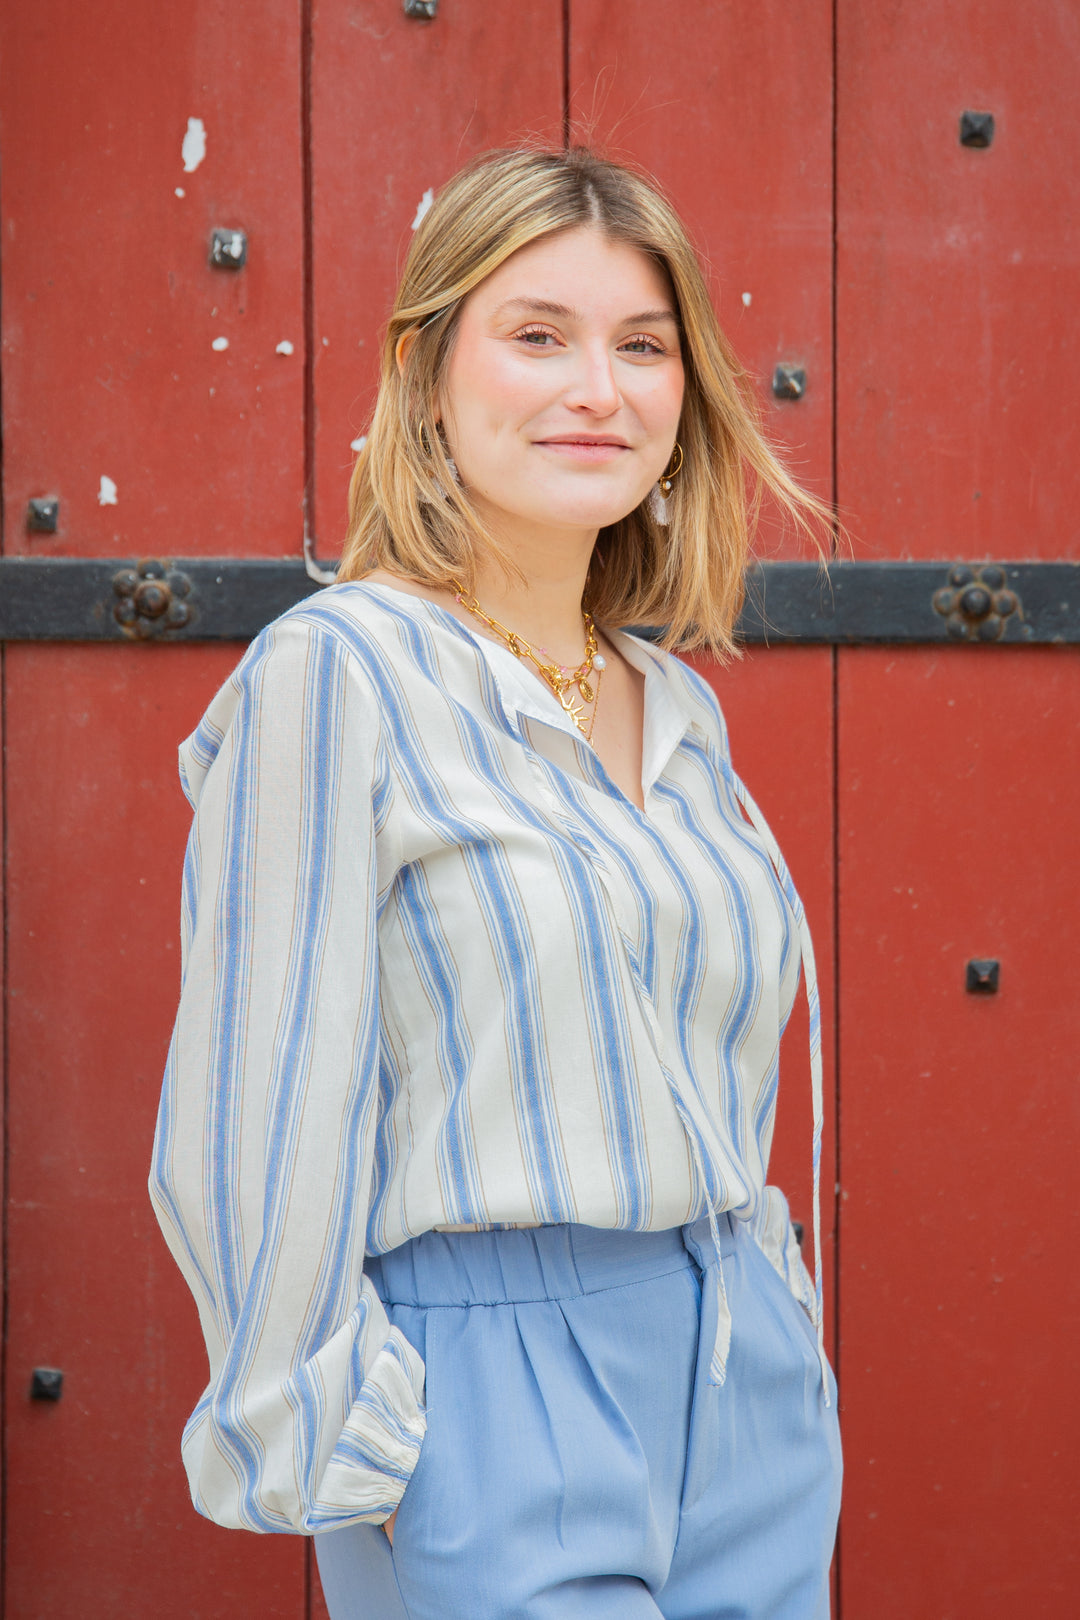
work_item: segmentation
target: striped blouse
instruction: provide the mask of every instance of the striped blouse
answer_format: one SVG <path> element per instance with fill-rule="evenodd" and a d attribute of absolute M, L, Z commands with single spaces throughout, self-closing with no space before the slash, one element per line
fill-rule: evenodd
<path fill-rule="evenodd" d="M 365 1253 L 383 1253 L 436 1225 L 568 1222 L 651 1231 L 728 1211 L 744 1221 L 820 1328 L 821 1303 L 801 1261 L 782 1194 L 765 1184 L 777 1095 L 779 1042 L 798 984 L 801 937 L 812 992 L 812 959 L 801 906 L 775 845 L 731 769 L 721 712 L 709 687 L 680 661 L 627 633 L 613 639 L 646 680 L 642 813 L 619 791 L 551 693 L 502 646 L 476 635 L 438 605 L 380 584 L 337 584 L 285 614 L 256 640 L 181 752 L 181 778 L 195 812 L 183 879 L 183 988 L 163 1089 L 150 1187 L 159 1222 L 199 1306 L 211 1377 L 184 1430 L 183 1453 L 196 1508 L 219 1523 L 262 1531 L 313 1532 L 387 1517 L 403 1494 L 424 1438 L 424 1368 L 362 1273 Z M 815 996 L 812 1000 L 816 1174 L 822 1113 Z M 722 1382 L 731 1321 L 722 1299 L 711 1376 Z"/>

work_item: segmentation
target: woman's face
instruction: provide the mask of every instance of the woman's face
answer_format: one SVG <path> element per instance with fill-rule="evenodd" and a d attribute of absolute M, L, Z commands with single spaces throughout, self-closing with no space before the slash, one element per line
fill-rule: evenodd
<path fill-rule="evenodd" d="M 673 295 L 665 272 L 644 252 L 609 239 L 596 227 L 579 227 L 547 237 L 518 250 L 465 299 L 439 405 L 447 440 L 463 481 L 482 513 L 499 530 L 510 533 L 521 524 L 594 531 L 623 517 L 640 503 L 669 461 L 681 413 L 684 379 Z"/>

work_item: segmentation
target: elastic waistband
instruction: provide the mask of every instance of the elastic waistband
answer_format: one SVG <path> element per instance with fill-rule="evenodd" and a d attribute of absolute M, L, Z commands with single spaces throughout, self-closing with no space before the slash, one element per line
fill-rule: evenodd
<path fill-rule="evenodd" d="M 368 1256 L 365 1269 L 383 1303 L 427 1307 L 519 1303 L 570 1298 L 649 1280 L 709 1260 L 708 1221 L 703 1220 L 684 1227 L 642 1232 L 567 1224 L 461 1233 L 429 1231 L 381 1256 Z M 718 1220 L 722 1250 L 736 1241 L 737 1222 L 722 1214 Z"/>

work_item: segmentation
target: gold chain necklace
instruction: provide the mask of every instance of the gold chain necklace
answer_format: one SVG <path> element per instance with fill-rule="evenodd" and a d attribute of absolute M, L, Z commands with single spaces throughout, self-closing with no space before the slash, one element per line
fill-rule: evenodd
<path fill-rule="evenodd" d="M 546 662 L 523 637 L 507 628 L 485 611 L 475 597 L 471 597 L 455 578 L 449 581 L 460 605 L 480 620 L 503 641 L 515 657 L 529 659 L 552 690 L 563 708 L 587 742 L 591 742 L 598 707 L 600 683 L 607 662 L 600 652 L 594 621 L 586 609 L 581 609 L 586 638 L 585 657 L 577 667 L 569 670 L 549 658 Z M 594 705 L 587 729 L 582 711 L 575 698 L 574 689 L 582 702 Z"/>

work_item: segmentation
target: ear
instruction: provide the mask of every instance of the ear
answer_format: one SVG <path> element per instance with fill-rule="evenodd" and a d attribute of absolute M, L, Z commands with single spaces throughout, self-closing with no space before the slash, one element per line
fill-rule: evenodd
<path fill-rule="evenodd" d="M 399 374 L 403 374 L 409 353 L 419 333 L 419 327 L 413 327 L 406 330 L 398 340 L 395 349 L 395 356 Z"/>

